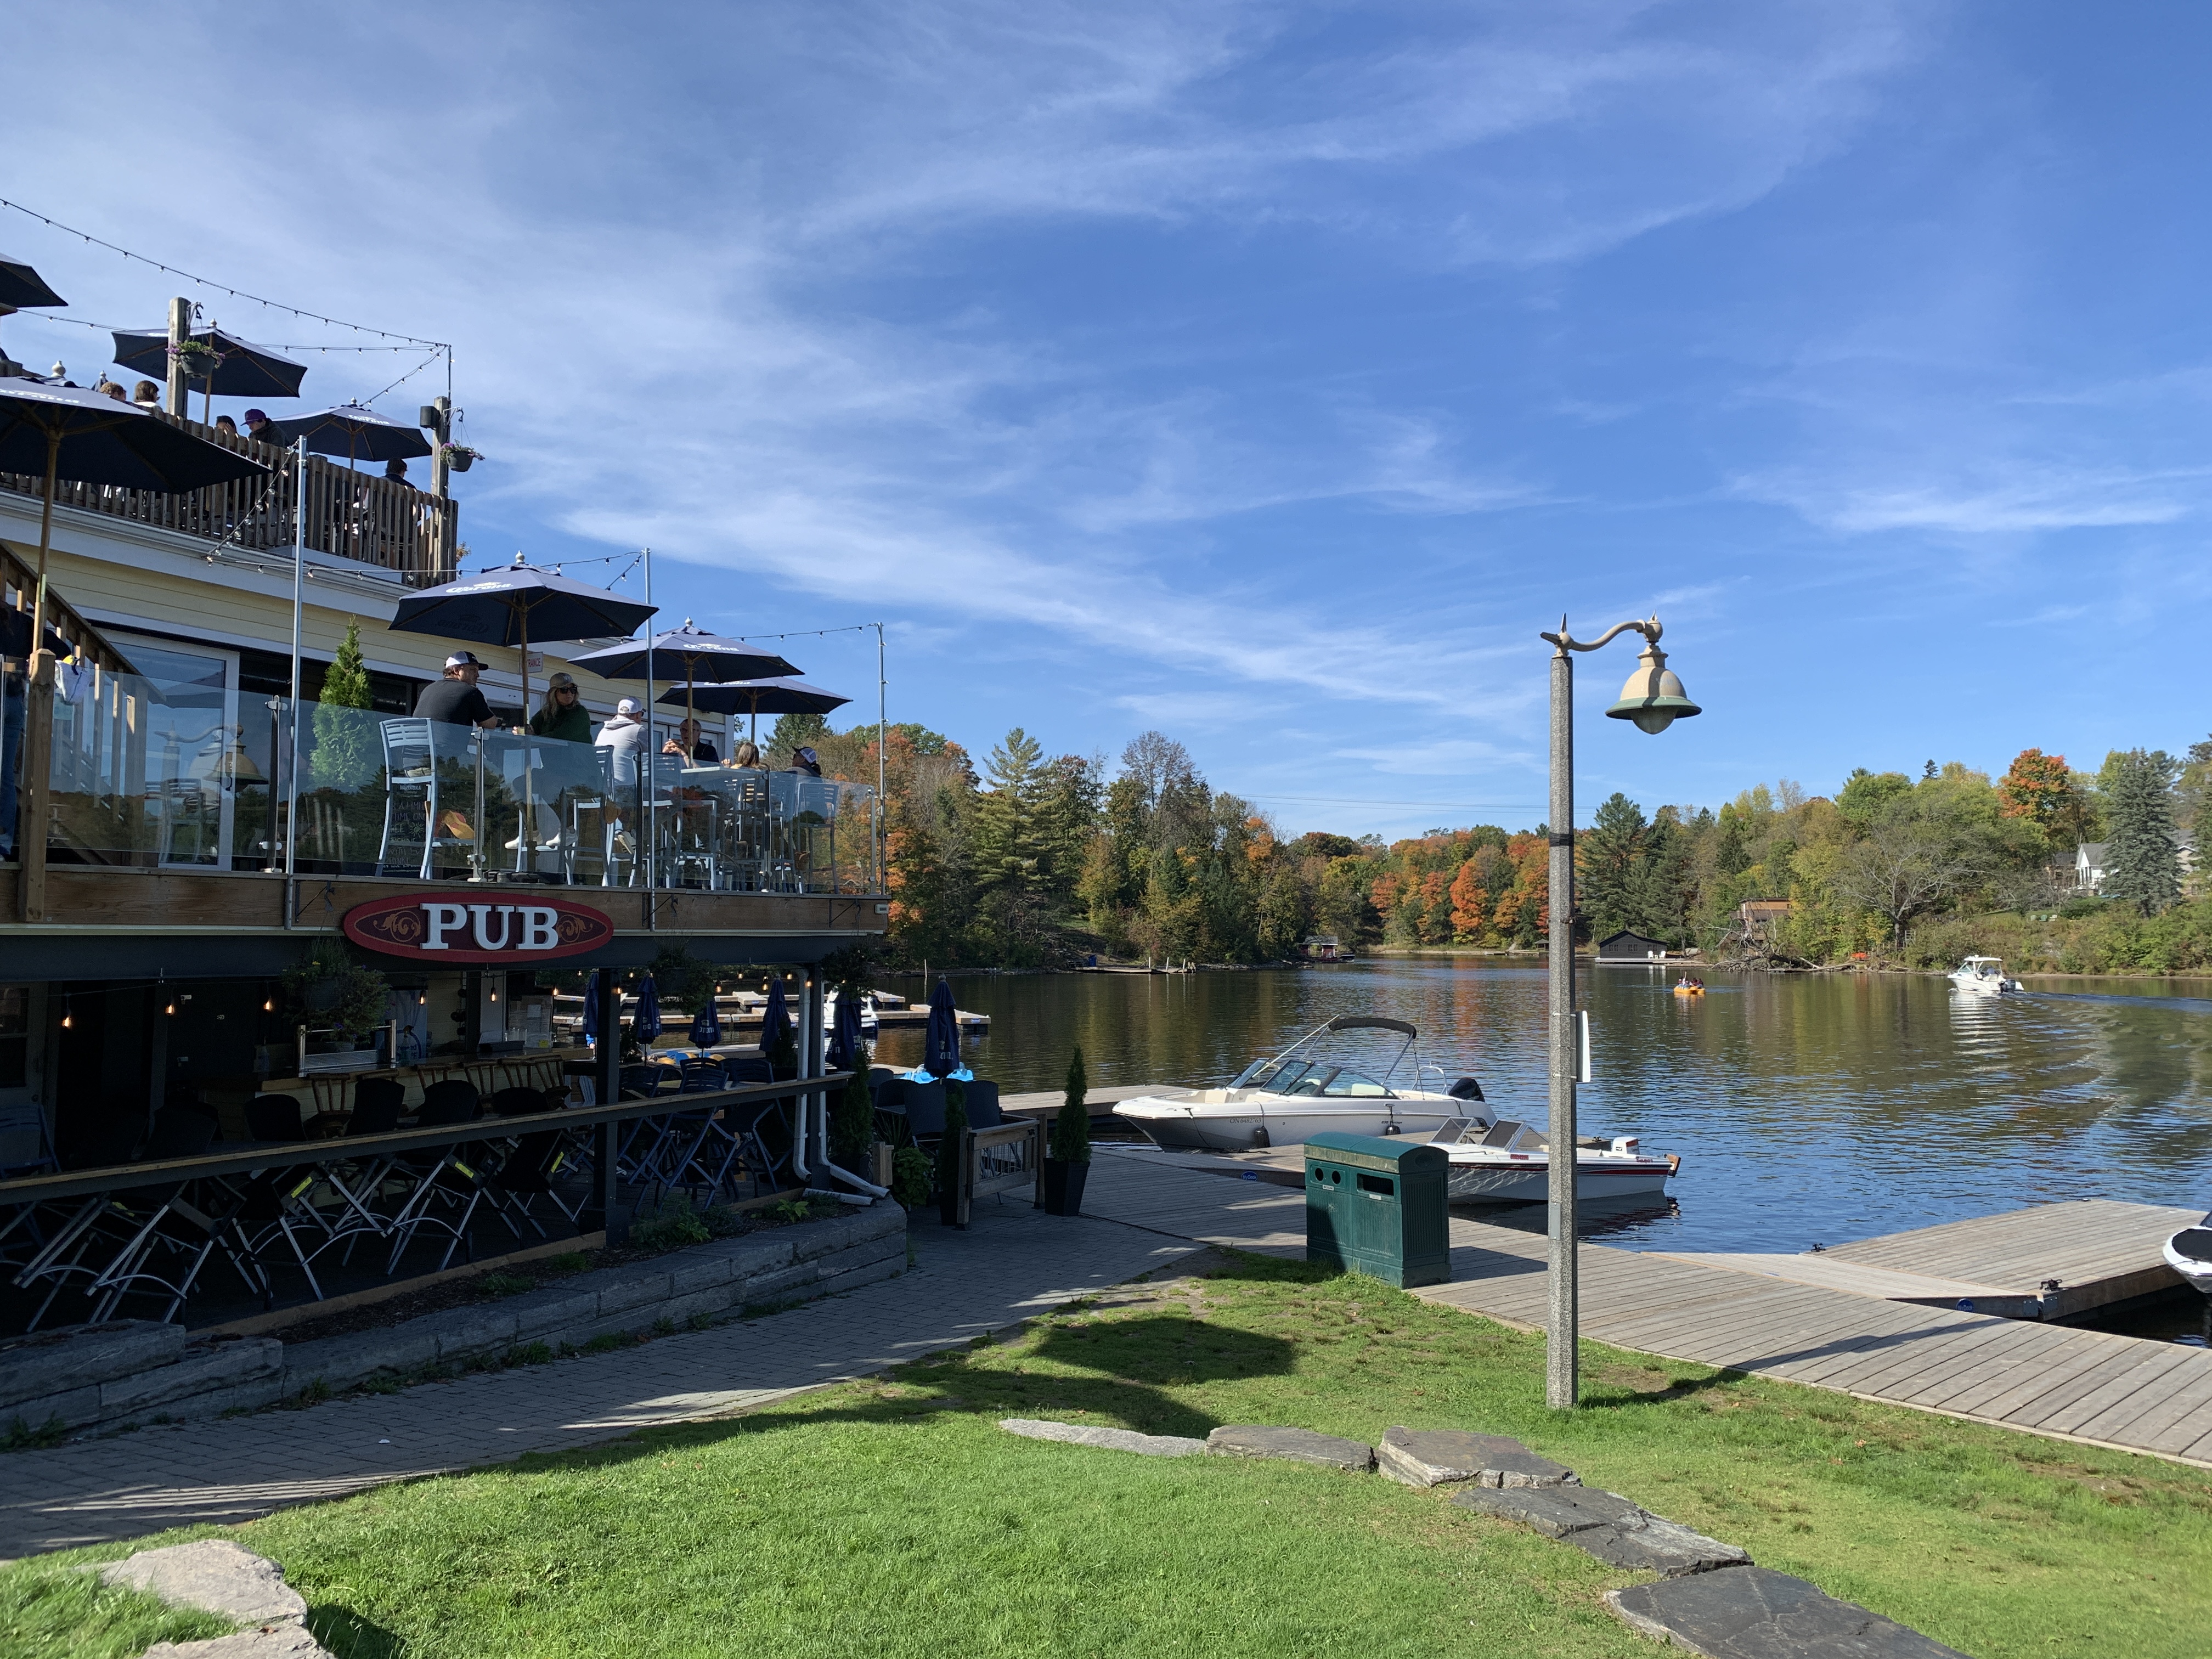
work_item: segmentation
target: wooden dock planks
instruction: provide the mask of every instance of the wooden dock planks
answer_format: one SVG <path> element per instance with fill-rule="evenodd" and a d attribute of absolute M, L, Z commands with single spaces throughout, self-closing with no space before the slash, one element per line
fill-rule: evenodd
<path fill-rule="evenodd" d="M 1887 1403 L 2212 1467 L 2212 1351 L 1881 1297 L 1692 1260 L 1585 1243 L 1582 1248 L 1582 1334 L 1623 1348 L 1765 1375 Z M 2056 1278 L 2109 1267 L 2121 1249 L 2141 1259 L 2140 1231 L 2190 1224 L 2196 1213 L 2125 1205 L 2067 1204 L 1921 1231 L 1825 1253 L 1867 1249 L 1880 1268 L 2015 1287 L 2021 1277 L 1996 1272 L 2006 1251 L 2045 1250 Z M 1304 1201 L 1300 1194 L 1115 1153 L 1098 1147 L 1085 1202 L 1091 1212 L 1178 1237 L 1285 1255 L 1303 1251 Z M 1450 1222 L 1454 1282 L 1415 1291 L 1426 1301 L 1540 1329 L 1547 1317 L 1545 1237 L 1455 1215 Z M 2115 1223 L 2129 1230 L 2124 1247 L 2087 1236 Z M 1988 1226 L 2002 1244 L 1993 1254 L 1972 1236 L 1974 1226 Z"/>

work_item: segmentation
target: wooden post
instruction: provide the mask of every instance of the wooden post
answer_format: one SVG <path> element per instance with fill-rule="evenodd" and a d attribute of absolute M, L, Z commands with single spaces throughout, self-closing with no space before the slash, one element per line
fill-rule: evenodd
<path fill-rule="evenodd" d="M 168 356 L 166 406 L 170 414 L 181 417 L 187 416 L 188 389 L 184 362 L 174 351 L 191 336 L 192 303 L 184 297 L 174 297 L 170 302 L 168 342 L 171 350 Z"/>
<path fill-rule="evenodd" d="M 434 443 L 431 477 L 431 493 L 441 501 L 449 499 L 450 465 L 446 447 L 450 442 L 451 403 L 450 398 L 441 395 L 431 406 L 437 411 L 433 430 Z"/>
<path fill-rule="evenodd" d="M 57 660 L 52 651 L 36 647 L 28 659 L 26 714 L 18 793 L 17 856 L 19 862 L 19 919 L 26 923 L 44 921 L 53 713 Z"/>

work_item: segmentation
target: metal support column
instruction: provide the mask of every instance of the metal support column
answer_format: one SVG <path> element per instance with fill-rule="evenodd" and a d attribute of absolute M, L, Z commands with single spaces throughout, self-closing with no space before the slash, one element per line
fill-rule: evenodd
<path fill-rule="evenodd" d="M 1547 1404 L 1553 1408 L 1573 1408 L 1577 1403 L 1578 1297 L 1577 1234 L 1577 1097 L 1576 987 L 1574 959 L 1572 662 L 1567 646 L 1561 643 L 1551 664 L 1550 739 L 1548 1036 L 1549 1042 Z"/>

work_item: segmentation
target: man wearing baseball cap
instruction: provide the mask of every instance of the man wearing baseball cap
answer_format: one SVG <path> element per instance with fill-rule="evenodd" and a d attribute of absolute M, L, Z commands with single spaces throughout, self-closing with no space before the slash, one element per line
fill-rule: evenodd
<path fill-rule="evenodd" d="M 500 723 L 476 682 L 484 665 L 465 649 L 451 655 L 446 661 L 443 678 L 427 686 L 418 698 L 414 715 L 443 723 L 495 728 Z"/>

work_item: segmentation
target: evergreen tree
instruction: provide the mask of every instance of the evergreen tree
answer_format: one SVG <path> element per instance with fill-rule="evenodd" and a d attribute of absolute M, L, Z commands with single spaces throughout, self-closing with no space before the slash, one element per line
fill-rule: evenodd
<path fill-rule="evenodd" d="M 1620 930 L 1637 927 L 1643 921 L 1640 876 L 1649 826 L 1639 805 L 1618 791 L 1600 805 L 1590 830 L 1577 838 L 1577 908 L 1591 939 L 1602 939 Z"/>
<path fill-rule="evenodd" d="M 313 752 L 307 769 L 310 787 L 349 790 L 365 787 L 375 775 L 379 763 L 380 744 L 374 720 L 359 712 L 371 708 L 373 701 L 370 680 L 362 659 L 358 618 L 349 618 L 347 631 L 325 676 L 312 719 Z"/>
<path fill-rule="evenodd" d="M 1086 1069 L 1080 1045 L 1073 1048 L 1066 1079 L 1063 1103 L 1057 1115 L 1050 1133 L 1049 1157 L 1064 1163 L 1089 1163 L 1091 1157 Z"/>
<path fill-rule="evenodd" d="M 2170 908 L 2179 897 L 2179 862 L 2172 791 L 2178 766 L 2165 752 L 2135 750 L 2113 757 L 2106 764 L 2105 792 L 2109 804 L 2110 832 L 2103 890 L 2108 897 L 2132 903 L 2147 916 Z"/>

